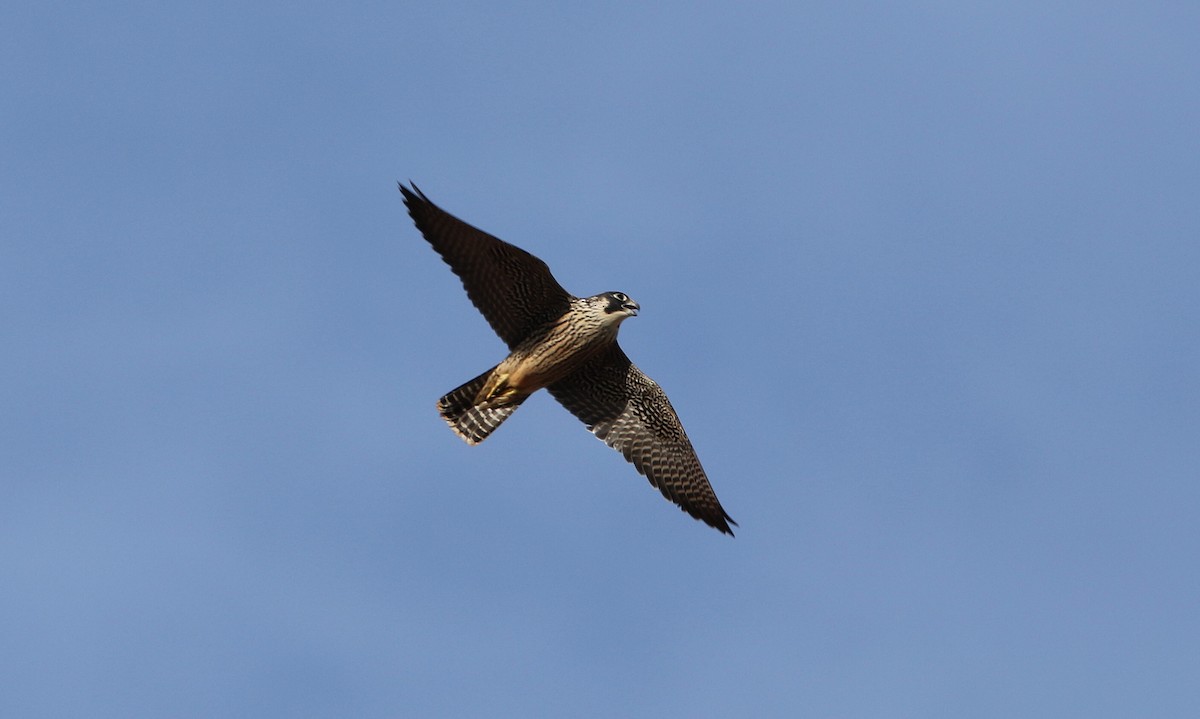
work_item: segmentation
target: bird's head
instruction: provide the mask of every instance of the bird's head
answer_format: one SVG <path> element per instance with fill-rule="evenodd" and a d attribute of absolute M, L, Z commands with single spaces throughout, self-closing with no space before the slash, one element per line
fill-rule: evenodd
<path fill-rule="evenodd" d="M 629 317 L 636 316 L 640 307 L 632 298 L 621 292 L 608 292 L 597 296 L 606 316 L 619 321 L 623 320 Z"/>

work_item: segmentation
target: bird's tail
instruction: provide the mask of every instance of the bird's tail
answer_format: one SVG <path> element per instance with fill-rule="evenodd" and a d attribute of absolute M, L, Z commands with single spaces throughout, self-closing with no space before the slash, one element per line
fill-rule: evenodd
<path fill-rule="evenodd" d="M 517 395 L 501 406 L 493 406 L 492 404 L 476 405 L 475 401 L 495 368 L 494 367 L 448 393 L 438 401 L 437 406 L 440 414 L 454 432 L 467 442 L 473 445 L 483 441 L 506 419 L 518 408 L 528 395 Z"/>

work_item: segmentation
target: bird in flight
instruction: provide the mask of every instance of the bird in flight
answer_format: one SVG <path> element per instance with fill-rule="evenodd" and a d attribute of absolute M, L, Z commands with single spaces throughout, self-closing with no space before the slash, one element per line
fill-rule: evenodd
<path fill-rule="evenodd" d="M 546 264 L 537 257 L 468 224 L 437 207 L 415 186 L 398 185 L 405 204 L 418 230 L 460 278 L 470 299 L 511 351 L 503 361 L 440 398 L 436 407 L 454 432 L 472 446 L 484 440 L 532 394 L 543 387 L 596 436 L 618 451 L 667 498 L 693 517 L 729 535 L 734 522 L 720 504 L 675 411 L 660 386 L 634 366 L 616 341 L 620 323 L 638 313 L 639 305 L 623 292 L 609 292 L 582 298 L 570 294 L 555 280 Z"/>

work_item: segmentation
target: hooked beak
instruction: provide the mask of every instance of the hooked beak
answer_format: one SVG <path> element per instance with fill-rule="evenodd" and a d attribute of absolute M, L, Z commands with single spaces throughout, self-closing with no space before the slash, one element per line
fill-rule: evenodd
<path fill-rule="evenodd" d="M 640 306 L 636 302 L 630 301 L 622 305 L 623 309 L 627 310 L 631 316 L 637 316 Z"/>

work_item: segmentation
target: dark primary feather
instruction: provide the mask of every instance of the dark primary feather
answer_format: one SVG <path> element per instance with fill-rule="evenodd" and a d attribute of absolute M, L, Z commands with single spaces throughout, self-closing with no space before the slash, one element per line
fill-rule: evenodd
<path fill-rule="evenodd" d="M 535 256 L 464 222 L 437 207 L 414 184 L 411 188 L 398 184 L 404 201 L 417 228 L 461 280 L 472 302 L 511 350 L 536 329 L 559 317 L 569 309 L 570 294 L 555 280 L 546 264 Z"/>
<path fill-rule="evenodd" d="M 595 435 L 620 452 L 666 497 L 692 516 L 732 536 L 729 524 L 737 525 L 720 504 L 675 411 L 661 388 L 632 363 L 615 341 L 608 349 L 562 380 L 546 388 L 569 411 L 586 424 Z"/>

